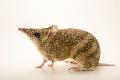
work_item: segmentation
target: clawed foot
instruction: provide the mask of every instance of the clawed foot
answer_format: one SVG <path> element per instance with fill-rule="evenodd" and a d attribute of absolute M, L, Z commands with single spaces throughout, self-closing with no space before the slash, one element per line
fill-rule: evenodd
<path fill-rule="evenodd" d="M 48 65 L 49 67 L 53 67 L 54 63 L 52 60 L 50 65 L 49 63 Z"/>
<path fill-rule="evenodd" d="M 68 70 L 80 71 L 81 71 L 80 67 L 70 67 Z"/>
<path fill-rule="evenodd" d="M 38 65 L 40 66 L 36 66 L 35 68 L 42 68 L 44 66 Z"/>
<path fill-rule="evenodd" d="M 49 67 L 53 67 L 53 64 L 48 64 Z"/>
<path fill-rule="evenodd" d="M 94 68 L 84 69 L 85 68 L 75 67 L 71 67 L 67 70 L 79 71 L 94 71 Z"/>
<path fill-rule="evenodd" d="M 42 68 L 47 61 L 47 60 L 44 59 L 42 63 L 38 66 L 35 68 Z"/>
<path fill-rule="evenodd" d="M 48 60 L 43 60 L 43 62 L 38 66 L 35 68 L 42 68 L 45 64 L 47 61 Z M 54 65 L 53 61 L 52 60 L 50 65 L 49 63 L 48 66 L 51 67 Z"/>

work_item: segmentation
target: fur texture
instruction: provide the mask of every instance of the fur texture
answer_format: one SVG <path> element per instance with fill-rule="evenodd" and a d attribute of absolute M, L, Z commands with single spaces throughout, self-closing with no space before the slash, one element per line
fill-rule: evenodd
<path fill-rule="evenodd" d="M 71 29 L 73 28 L 65 29 L 60 29 L 60 30 L 55 26 L 57 25 L 53 25 L 48 28 L 36 29 L 30 28 L 32 29 L 20 28 L 18 29 L 20 30 L 26 34 L 35 44 L 37 48 L 42 54 L 44 58 L 45 59 L 53 61 L 59 61 L 67 59 L 74 59 L 82 70 L 94 70 L 94 68 L 98 65 L 100 56 L 100 47 L 98 42 L 96 38 L 91 34 L 86 31 L 85 31 L 78 29 Z"/>

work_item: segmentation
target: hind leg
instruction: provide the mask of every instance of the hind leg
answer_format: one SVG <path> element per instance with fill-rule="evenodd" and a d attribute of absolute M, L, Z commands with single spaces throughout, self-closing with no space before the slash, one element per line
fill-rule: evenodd
<path fill-rule="evenodd" d="M 87 67 L 86 64 L 85 64 L 81 66 L 80 67 L 78 62 L 78 67 L 70 67 L 68 70 L 81 71 L 94 71 L 95 67 L 96 66 L 91 66 Z M 90 63 L 89 62 L 89 64 L 90 64 Z"/>
<path fill-rule="evenodd" d="M 78 67 L 70 67 L 69 70 L 80 71 L 93 71 L 94 70 L 96 66 L 95 63 L 95 59 L 93 58 L 88 58 L 88 57 L 84 55 L 80 55 L 75 58 L 76 63 L 77 61 Z"/>
<path fill-rule="evenodd" d="M 86 65 L 81 66 L 83 67 L 80 66 L 76 67 L 70 67 L 68 70 L 81 71 L 94 71 L 95 67 L 96 66 L 92 66 L 88 67 L 90 68 L 86 67 Z"/>

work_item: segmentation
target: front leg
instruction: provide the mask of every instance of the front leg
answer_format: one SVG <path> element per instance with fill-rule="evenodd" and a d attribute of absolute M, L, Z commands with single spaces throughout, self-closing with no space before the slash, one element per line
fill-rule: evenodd
<path fill-rule="evenodd" d="M 43 62 L 38 66 L 35 68 L 42 68 L 47 61 L 46 59 L 43 59 Z"/>
<path fill-rule="evenodd" d="M 54 63 L 53 59 L 52 61 L 51 59 L 51 64 L 48 64 L 49 67 L 53 67 Z"/>

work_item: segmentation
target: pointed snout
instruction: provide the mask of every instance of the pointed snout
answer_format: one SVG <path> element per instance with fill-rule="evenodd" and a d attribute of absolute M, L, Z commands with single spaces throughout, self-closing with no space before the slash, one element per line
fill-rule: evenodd
<path fill-rule="evenodd" d="M 18 28 L 19 31 L 26 32 L 28 30 L 25 28 Z"/>

